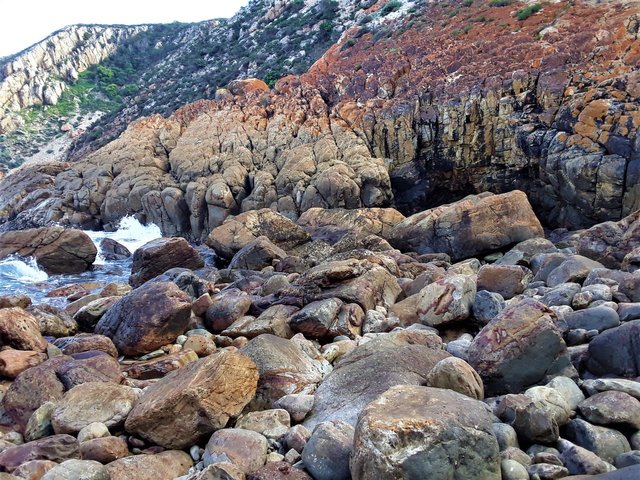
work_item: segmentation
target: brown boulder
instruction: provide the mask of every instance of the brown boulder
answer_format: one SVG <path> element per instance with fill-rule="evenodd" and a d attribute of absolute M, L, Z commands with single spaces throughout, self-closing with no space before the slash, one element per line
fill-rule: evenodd
<path fill-rule="evenodd" d="M 47 343 L 41 335 L 39 325 L 37 320 L 34 316 L 20 308 L 19 307 L 0 309 L 0 345 L 7 346 L 20 350 L 31 350 L 41 352 L 45 351 L 47 347 Z"/>
<path fill-rule="evenodd" d="M 0 259 L 14 254 L 24 257 L 34 256 L 41 267 L 49 274 L 80 273 L 88 269 L 94 262 L 97 254 L 97 250 L 91 238 L 85 233 L 79 230 L 67 230 L 58 226 L 33 229 L 11 231 L 0 234 Z"/>
<path fill-rule="evenodd" d="M 10 349 L 6 350 L 0 351 L 0 375 L 9 378 L 14 378 L 27 369 L 38 365 L 47 360 L 47 355 L 43 353 L 33 351 L 15 350 Z"/>
<path fill-rule="evenodd" d="M 103 335 L 85 333 L 81 333 L 71 337 L 64 337 L 56 339 L 53 343 L 57 347 L 66 355 L 70 355 L 83 352 L 92 351 L 101 351 L 115 358 L 118 357 L 117 349 L 110 338 Z"/>
<path fill-rule="evenodd" d="M 310 208 L 301 215 L 296 223 L 302 227 L 316 239 L 320 238 L 334 243 L 350 232 L 357 232 L 360 236 L 375 235 L 387 239 L 394 227 L 405 219 L 404 215 L 392 208 L 371 208 L 351 209 L 335 208 L 337 209 Z"/>
<path fill-rule="evenodd" d="M 185 452 L 174 450 L 170 450 L 156 454 L 136 455 L 118 459 L 106 465 L 111 480 L 148 480 L 173 479 L 185 475 L 193 464 L 191 457 Z"/>
<path fill-rule="evenodd" d="M 240 352 L 251 358 L 257 366 L 260 375 L 256 397 L 256 404 L 262 407 L 271 408 L 273 403 L 285 395 L 299 393 L 312 393 L 316 386 L 330 369 L 329 364 L 318 354 L 313 358 L 309 353 L 309 349 L 302 347 L 299 335 L 290 340 L 268 334 L 264 334 L 253 339 L 240 349 Z"/>
<path fill-rule="evenodd" d="M 115 303 L 96 325 L 95 332 L 110 337 L 120 352 L 124 354 L 134 356 L 148 353 L 173 341 L 187 329 L 191 312 L 191 304 L 190 297 L 182 291 L 172 282 L 150 282 L 138 288 Z"/>
<path fill-rule="evenodd" d="M 418 213 L 399 223 L 391 232 L 389 240 L 392 245 L 404 251 L 414 251 L 422 254 L 442 252 L 449 254 L 454 261 L 498 249 L 531 238 L 544 236 L 543 230 L 530 205 L 525 193 L 516 190 L 505 194 L 495 195 L 488 193 L 469 196 L 462 200 Z"/>
<path fill-rule="evenodd" d="M 227 89 L 234 95 L 240 95 L 244 96 L 249 94 L 256 93 L 269 92 L 269 86 L 262 80 L 254 78 L 248 78 L 246 79 L 234 80 L 228 83 Z"/>
<path fill-rule="evenodd" d="M 230 259 L 241 249 L 260 236 L 265 236 L 278 247 L 287 250 L 310 240 L 309 234 L 299 226 L 281 214 L 269 209 L 260 209 L 246 212 L 226 219 L 223 224 L 213 229 L 206 241 L 207 245 L 215 249 L 216 253 L 226 259 Z"/>
<path fill-rule="evenodd" d="M 125 425 L 127 431 L 166 448 L 185 448 L 192 445 L 203 436 L 224 427 L 231 416 L 238 415 L 255 394 L 258 381 L 258 372 L 254 363 L 245 355 L 229 352 L 221 352 L 201 359 L 173 372 L 147 388 L 127 418 Z"/>
<path fill-rule="evenodd" d="M 305 472 L 285 462 L 270 462 L 256 471 L 253 472 L 247 476 L 247 480 L 312 480 L 312 478 Z"/>
<path fill-rule="evenodd" d="M 120 437 L 109 436 L 107 437 L 94 438 L 80 443 L 80 453 L 82 458 L 86 460 L 93 460 L 105 464 L 130 455 L 126 441 Z"/>
<path fill-rule="evenodd" d="M 510 299 L 524 291 L 533 277 L 532 272 L 527 268 L 517 265 L 483 265 L 478 272 L 477 281 L 477 289 L 498 293 L 505 299 Z"/>
<path fill-rule="evenodd" d="M 0 466 L 3 470 L 11 472 L 23 463 L 34 460 L 48 460 L 56 462 L 61 462 L 68 459 L 79 458 L 78 442 L 75 438 L 69 435 L 64 434 L 62 435 L 54 435 L 20 445 L 7 449 L 0 453 Z"/>
<path fill-rule="evenodd" d="M 57 404 L 52 417 L 52 424 L 55 432 L 59 434 L 64 433 L 75 434 L 93 422 L 100 422 L 111 428 L 116 428 L 122 425 L 138 398 L 136 391 L 130 387 L 100 382 L 88 382 L 76 386 L 67 392 Z"/>
<path fill-rule="evenodd" d="M 299 310 L 298 307 L 287 305 L 273 305 L 260 314 L 257 318 L 249 317 L 241 317 L 223 331 L 222 335 L 233 337 L 244 336 L 248 338 L 253 338 L 263 334 L 270 334 L 285 338 L 290 338 L 294 335 L 288 323 L 291 316 Z"/>
<path fill-rule="evenodd" d="M 486 392 L 491 395 L 503 393 L 518 393 L 527 387 L 549 379 L 554 376 L 561 375 L 564 369 L 573 372 L 562 335 L 555 323 L 555 314 L 544 305 L 533 299 L 527 298 L 519 302 L 508 306 L 484 327 L 473 340 L 468 351 L 468 361 L 484 380 Z"/>
<path fill-rule="evenodd" d="M 178 267 L 187 268 L 192 270 L 204 267 L 204 262 L 202 258 L 194 248 L 183 238 L 174 237 L 172 238 L 161 238 L 150 241 L 137 249 L 133 255 L 133 262 L 129 282 L 133 287 L 137 287 L 149 280 L 173 268 Z"/>
<path fill-rule="evenodd" d="M 246 245 L 234 255 L 229 265 L 230 269 L 242 269 L 259 271 L 268 266 L 272 266 L 274 260 L 281 260 L 288 256 L 286 252 L 273 243 L 266 236 L 260 236 Z"/>
<path fill-rule="evenodd" d="M 229 462 L 236 466 L 245 473 L 249 473 L 256 470 L 265 464 L 268 447 L 267 439 L 259 433 L 250 430 L 239 428 L 231 428 L 227 429 L 219 430 L 213 434 L 207 443 L 205 449 L 203 456 L 205 466 L 221 462 Z"/>
<path fill-rule="evenodd" d="M 178 352 L 156 359 L 151 360 L 146 362 L 136 363 L 130 366 L 126 367 L 125 371 L 129 378 L 139 379 L 143 380 L 163 377 L 170 372 L 181 368 L 190 363 L 198 360 L 198 356 L 196 352 L 186 348 Z M 202 336 L 199 338 L 207 338 Z"/>
<path fill-rule="evenodd" d="M 609 268 L 619 269 L 622 265 L 624 258 L 640 245 L 640 209 L 634 213 L 617 222 L 610 221 L 598 224 L 579 234 L 578 240 L 577 253 L 597 261 Z"/>
<path fill-rule="evenodd" d="M 48 471 L 58 465 L 58 463 L 48 460 L 31 460 L 21 465 L 12 472 L 17 477 L 29 480 L 38 480 Z"/>
<path fill-rule="evenodd" d="M 244 292 L 237 289 L 229 289 L 221 292 L 213 297 L 212 304 L 208 307 L 205 315 L 206 325 L 211 331 L 221 331 L 227 328 L 237 320 L 244 316 L 248 311 L 253 303 L 251 297 Z"/>
<path fill-rule="evenodd" d="M 433 472 L 433 478 L 499 480 L 501 476 L 499 446 L 492 430 L 492 419 L 487 407 L 481 402 L 449 390 L 409 385 L 399 385 L 389 389 L 364 409 L 357 423 L 351 460 L 351 475 L 354 480 L 393 478 L 414 479 L 431 477 L 424 472 Z"/>

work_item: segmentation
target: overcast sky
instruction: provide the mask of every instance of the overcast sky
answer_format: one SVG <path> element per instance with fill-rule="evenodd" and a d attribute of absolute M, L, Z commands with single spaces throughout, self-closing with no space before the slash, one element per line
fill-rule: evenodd
<path fill-rule="evenodd" d="M 63 0 L 59 1 L 49 0 L 0 0 L 0 57 L 19 52 L 44 38 L 54 31 L 68 25 L 81 23 L 116 24 L 169 23 L 174 21 L 191 22 L 223 17 L 229 17 L 238 11 L 240 7 L 247 4 L 249 0 L 180 0 L 171 2 L 139 0 Z"/>

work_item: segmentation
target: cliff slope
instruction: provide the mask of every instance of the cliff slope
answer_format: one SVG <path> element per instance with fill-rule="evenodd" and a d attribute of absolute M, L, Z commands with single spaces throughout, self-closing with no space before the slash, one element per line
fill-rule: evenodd
<path fill-rule="evenodd" d="M 269 206 L 293 218 L 312 207 L 396 206 L 407 213 L 481 191 L 502 192 L 518 188 L 527 192 L 539 216 L 550 225 L 576 228 L 619 218 L 639 208 L 640 146 L 638 142 L 640 79 L 637 69 L 640 58 L 638 2 L 544 1 L 538 4 L 476 0 L 469 2 L 378 2 L 303 75 L 285 77 L 270 90 L 260 81 L 236 82 L 217 92 L 216 101 L 202 101 L 183 107 L 167 118 L 153 116 L 133 123 L 119 139 L 71 165 L 52 165 L 44 175 L 28 169 L 6 178 L 0 197 L 1 219 L 13 221 L 12 225 L 53 223 L 111 228 L 119 218 L 130 213 L 160 224 L 165 232 L 200 238 L 230 214 Z"/>

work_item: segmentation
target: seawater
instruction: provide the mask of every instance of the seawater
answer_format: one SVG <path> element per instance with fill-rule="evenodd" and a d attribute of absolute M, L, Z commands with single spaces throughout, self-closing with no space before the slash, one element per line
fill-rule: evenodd
<path fill-rule="evenodd" d="M 131 259 L 119 261 L 105 261 L 100 248 L 100 241 L 104 238 L 110 238 L 117 241 L 125 246 L 133 253 L 137 248 L 150 241 L 162 236 L 159 228 L 156 224 L 143 225 L 133 217 L 124 217 L 115 232 L 93 231 L 85 231 L 95 244 L 98 250 L 98 254 L 92 270 L 74 275 L 49 275 L 39 268 L 34 258 L 22 258 L 13 256 L 0 260 L 0 295 L 13 295 L 26 294 L 32 298 L 33 303 L 64 303 L 64 299 L 55 299 L 46 297 L 47 291 L 66 285 L 83 282 L 93 282 L 108 283 L 116 281 L 127 283 L 131 268 Z"/>

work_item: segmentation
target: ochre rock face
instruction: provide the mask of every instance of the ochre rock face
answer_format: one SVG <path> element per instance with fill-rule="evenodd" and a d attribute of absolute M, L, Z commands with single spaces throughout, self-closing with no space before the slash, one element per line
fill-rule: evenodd
<path fill-rule="evenodd" d="M 473 5 L 451 18 L 449 5 L 430 3 L 383 25 L 353 28 L 302 76 L 282 78 L 269 92 L 259 80 L 242 80 L 215 101 L 199 101 L 181 108 L 166 120 L 158 115 L 134 122 L 120 138 L 55 175 L 55 185 L 40 189 L 36 198 L 25 195 L 30 178 L 10 176 L 4 180 L 0 204 L 11 205 L 0 213 L 2 219 L 15 219 L 20 204 L 32 209 L 29 218 L 33 222 L 114 226 L 120 217 L 131 213 L 160 225 L 165 235 L 188 234 L 201 239 L 228 216 L 254 209 L 271 208 L 293 219 L 311 208 L 349 208 L 395 206 L 407 214 L 482 191 L 506 192 L 517 188 L 527 193 L 535 210 L 546 223 L 573 228 L 620 218 L 640 207 L 638 147 L 634 140 L 640 126 L 638 107 L 640 88 L 637 2 L 575 2 L 545 3 L 542 11 L 523 21 L 515 19 L 512 6 Z"/>

